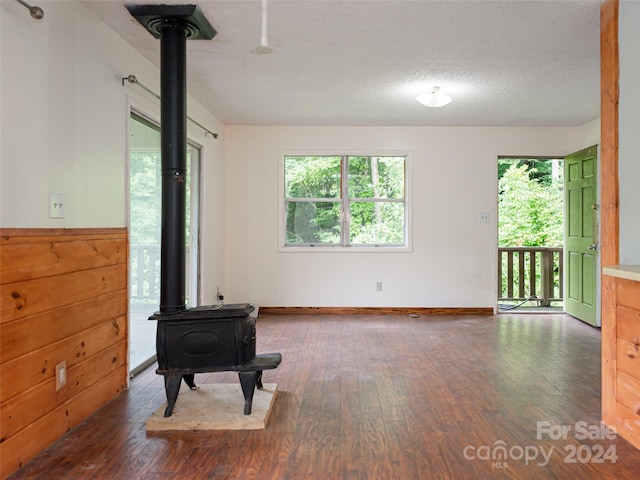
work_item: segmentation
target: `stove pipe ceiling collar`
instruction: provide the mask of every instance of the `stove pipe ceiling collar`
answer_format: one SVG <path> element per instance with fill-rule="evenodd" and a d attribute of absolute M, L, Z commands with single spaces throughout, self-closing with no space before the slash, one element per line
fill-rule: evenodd
<path fill-rule="evenodd" d="M 176 5 L 154 4 L 143 4 L 139 5 L 129 4 L 125 6 L 132 16 L 150 32 L 155 38 L 159 39 L 161 31 L 164 25 L 169 24 L 178 25 L 183 28 L 187 39 L 200 40 L 209 40 L 215 37 L 217 32 L 205 17 L 198 5 L 190 5 L 186 4 Z"/>

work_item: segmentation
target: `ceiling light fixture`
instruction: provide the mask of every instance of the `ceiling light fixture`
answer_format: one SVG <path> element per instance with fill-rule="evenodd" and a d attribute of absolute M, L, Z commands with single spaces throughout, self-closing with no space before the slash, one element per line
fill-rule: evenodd
<path fill-rule="evenodd" d="M 448 104 L 452 101 L 451 97 L 440 92 L 440 87 L 434 85 L 428 92 L 420 94 L 416 98 L 417 101 L 423 105 L 429 107 L 440 107 L 444 106 Z"/>

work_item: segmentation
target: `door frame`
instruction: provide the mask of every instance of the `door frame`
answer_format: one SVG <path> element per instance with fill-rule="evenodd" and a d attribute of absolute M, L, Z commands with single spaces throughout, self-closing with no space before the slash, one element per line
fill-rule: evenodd
<path fill-rule="evenodd" d="M 564 158 L 572 152 L 561 155 L 523 155 L 498 153 L 494 154 L 493 173 L 494 189 L 493 187 L 494 203 L 494 226 L 492 238 L 492 255 L 494 268 L 493 279 L 494 314 L 499 314 L 498 303 L 498 297 L 499 297 L 497 276 L 498 242 L 499 237 L 498 226 L 498 160 L 501 158 L 536 158 L 543 159 Z M 599 242 L 598 253 L 596 257 L 596 327 L 600 328 L 602 324 L 601 312 L 602 298 L 602 281 L 601 266 L 602 268 L 601 242 Z M 593 146 L 597 147 L 597 166 L 596 171 L 597 178 L 596 193 L 598 205 L 601 205 L 601 180 L 602 176 L 601 165 L 601 146 L 598 142 L 589 146 L 575 150 L 575 153 Z M 597 214 L 597 222 L 598 238 L 602 239 L 602 224 L 601 219 L 602 209 L 599 208 Z M 566 288 L 567 282 L 567 272 L 566 263 L 568 259 L 565 251 L 564 262 L 563 284 Z M 563 235 L 563 249 L 566 244 L 566 239 Z M 565 309 L 563 301 L 563 314 Z"/>
<path fill-rule="evenodd" d="M 494 216 L 495 220 L 495 227 L 493 230 L 493 257 L 494 259 L 493 264 L 496 268 L 494 274 L 494 297 L 495 301 L 494 314 L 503 313 L 518 313 L 517 310 L 500 311 L 499 306 L 498 276 L 497 267 L 499 257 L 499 217 L 500 213 L 499 204 L 499 160 L 503 159 L 522 160 L 537 160 L 541 161 L 562 160 L 563 162 L 561 168 L 564 169 L 564 160 L 566 155 L 554 155 L 542 154 L 538 155 L 532 154 L 523 155 L 511 154 L 495 154 L 494 171 L 494 178 L 495 212 Z M 563 204 L 563 234 L 562 245 L 563 251 L 565 246 L 566 240 L 564 233 L 565 209 Z M 566 268 L 565 270 L 566 255 L 563 262 L 563 277 L 561 280 L 563 283 L 563 287 L 566 286 Z M 565 311 L 565 301 L 563 297 L 562 310 L 563 314 Z"/>
<path fill-rule="evenodd" d="M 201 268 L 200 235 L 202 228 L 201 210 L 202 192 L 202 169 L 204 154 L 204 146 L 199 142 L 192 140 L 197 132 L 187 123 L 187 143 L 196 146 L 200 152 L 197 167 L 190 166 L 194 182 L 198 182 L 194 189 L 192 184 L 191 195 L 187 201 L 197 203 L 196 208 L 191 211 L 191 224 L 189 229 L 191 233 L 191 248 L 196 247 L 197 253 L 190 263 L 190 268 L 197 268 L 191 280 L 189 295 L 193 306 L 200 304 L 202 295 L 201 282 Z M 160 127 L 160 104 L 158 99 L 153 100 L 136 94 L 126 94 L 125 121 L 125 163 L 126 167 L 124 172 L 125 192 L 125 219 L 128 233 L 131 227 L 130 208 L 130 156 L 131 140 L 130 119 L 134 114 Z M 127 320 L 128 324 L 127 339 L 127 363 L 129 371 L 128 379 L 132 378 L 132 373 L 137 373 L 145 368 L 148 362 L 143 363 L 141 368 L 131 368 L 130 348 L 131 320 L 127 306 Z M 130 271 L 127 276 L 127 302 L 129 302 Z M 196 232 L 193 231 L 194 211 L 197 215 L 196 220 Z M 155 355 L 151 358 L 155 361 Z"/>

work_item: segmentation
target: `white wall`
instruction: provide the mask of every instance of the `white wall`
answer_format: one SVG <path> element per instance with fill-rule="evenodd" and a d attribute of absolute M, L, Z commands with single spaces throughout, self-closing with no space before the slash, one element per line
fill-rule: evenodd
<path fill-rule="evenodd" d="M 602 119 L 598 118 L 581 126 L 578 130 L 578 142 L 576 151 L 596 145 L 600 145 L 601 125 L 601 120 Z"/>
<path fill-rule="evenodd" d="M 226 236 L 227 248 L 226 293 L 229 301 L 250 301 L 265 306 L 339 306 L 494 307 L 496 303 L 496 273 L 497 155 L 541 155 L 562 156 L 585 147 L 594 138 L 596 127 L 587 125 L 581 128 L 424 127 L 353 127 L 229 126 L 225 127 L 226 195 Z M 278 178 L 280 153 L 293 150 L 377 152 L 387 150 L 407 150 L 412 152 L 412 253 L 278 253 Z M 491 224 L 479 224 L 480 212 L 491 212 Z M 376 281 L 383 281 L 383 292 L 375 292 Z"/>
<path fill-rule="evenodd" d="M 157 117 L 158 101 L 136 86 L 122 86 L 121 78 L 134 73 L 140 81 L 159 93 L 159 71 L 76 1 L 41 1 L 36 3 L 45 10 L 45 18 L 36 22 L 23 6 L 13 1 L 0 1 L 1 89 L 0 226 L 6 228 L 68 228 L 125 227 L 127 223 L 127 142 L 128 104 L 136 106 L 149 115 Z M 202 232 L 203 241 L 202 264 L 203 302 L 215 303 L 215 287 L 223 282 L 224 262 L 224 236 L 220 227 L 223 221 L 224 182 L 223 136 L 216 140 L 190 124 L 189 137 L 203 145 L 203 185 Z M 188 114 L 209 129 L 222 133 L 222 124 L 189 97 Z M 66 219 L 48 219 L 48 192 L 64 193 Z"/>
<path fill-rule="evenodd" d="M 637 25 L 640 20 L 640 2 L 622 0 L 619 6 L 619 45 L 620 67 L 619 132 L 619 175 L 620 264 L 640 265 L 640 216 L 639 212 L 640 202 L 640 115 L 640 93 L 637 88 L 640 83 L 640 64 L 637 51 L 640 40 L 640 30 Z"/>
<path fill-rule="evenodd" d="M 342 306 L 494 306 L 495 300 L 496 156 L 501 155 L 562 155 L 599 142 L 591 141 L 599 127 L 588 124 L 581 128 L 357 127 L 258 127 L 224 126 L 189 97 L 188 114 L 222 136 L 216 140 L 191 127 L 189 137 L 203 145 L 202 266 L 202 303 L 215 303 L 216 287 L 221 286 L 229 301 L 252 301 L 265 305 Z M 0 228 L 63 228 L 123 227 L 127 225 L 126 176 L 128 104 L 134 105 L 154 117 L 158 101 L 135 86 L 121 86 L 122 77 L 132 73 L 153 90 L 159 91 L 159 71 L 76 1 L 38 1 L 46 16 L 41 22 L 31 18 L 25 8 L 12 1 L 0 1 L 0 101 L 2 106 L 0 148 Z M 413 253 L 370 254 L 277 253 L 278 155 L 281 150 L 410 150 L 413 154 Z M 48 192 L 65 193 L 66 219 L 48 219 Z M 478 214 L 487 211 L 492 213 L 492 224 L 479 224 Z M 375 292 L 375 281 L 384 281 L 384 292 Z"/>

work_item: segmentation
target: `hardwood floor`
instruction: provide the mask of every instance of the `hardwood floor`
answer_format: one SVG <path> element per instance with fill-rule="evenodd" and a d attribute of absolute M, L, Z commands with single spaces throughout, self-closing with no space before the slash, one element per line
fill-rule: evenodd
<path fill-rule="evenodd" d="M 478 479 L 489 478 L 538 479 L 639 478 L 640 453 L 622 439 L 605 439 L 600 431 L 600 332 L 565 315 L 511 315 L 492 316 L 355 316 L 260 315 L 257 322 L 258 353 L 281 352 L 284 358 L 279 369 L 266 371 L 264 381 L 278 384 L 278 395 L 266 430 L 146 434 L 145 421 L 165 401 L 162 378 L 150 370 L 133 380 L 130 388 L 13 475 L 12 479 L 36 478 L 57 479 L 305 479 Z M 197 383 L 238 382 L 233 372 L 196 375 Z M 549 438 L 563 427 L 571 427 L 565 438 Z M 494 453 L 499 445 L 507 447 L 504 459 Z M 581 440 L 586 426 L 594 438 Z"/>

